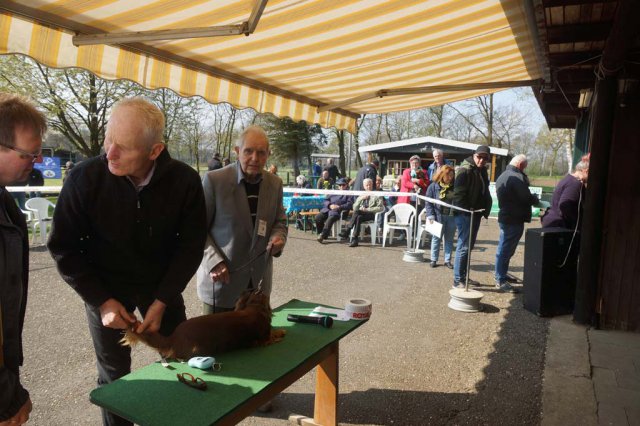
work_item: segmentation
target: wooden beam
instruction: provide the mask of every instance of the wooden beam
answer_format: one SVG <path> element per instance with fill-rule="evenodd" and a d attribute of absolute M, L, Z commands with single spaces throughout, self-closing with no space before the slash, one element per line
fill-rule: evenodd
<path fill-rule="evenodd" d="M 618 0 L 543 0 L 544 7 L 548 8 L 549 7 L 569 6 L 589 4 L 602 3 L 612 3 Z"/>
<path fill-rule="evenodd" d="M 549 44 L 569 43 L 606 40 L 612 25 L 612 21 L 605 21 L 603 22 L 599 22 L 579 24 L 570 24 L 547 26 L 547 39 Z"/>
<path fill-rule="evenodd" d="M 258 24 L 260 18 L 268 1 L 269 0 L 257 0 L 253 8 L 249 18 L 247 22 L 247 32 L 244 34 L 247 35 L 252 34 L 255 30 Z"/>
<path fill-rule="evenodd" d="M 596 51 L 567 52 L 557 53 L 549 53 L 549 60 L 551 67 L 563 67 L 581 64 L 586 64 L 597 65 L 602 54 L 602 51 Z"/>
<path fill-rule="evenodd" d="M 540 78 L 535 80 L 510 81 L 502 82 L 472 83 L 466 84 L 456 84 L 436 86 L 428 86 L 409 88 L 404 88 L 382 89 L 372 93 L 365 94 L 339 102 L 318 108 L 318 112 L 322 112 L 353 104 L 378 97 L 382 97 L 406 95 L 412 95 L 432 93 L 440 93 L 456 91 L 479 90 L 519 87 L 530 86 L 537 86 L 543 84 Z"/>

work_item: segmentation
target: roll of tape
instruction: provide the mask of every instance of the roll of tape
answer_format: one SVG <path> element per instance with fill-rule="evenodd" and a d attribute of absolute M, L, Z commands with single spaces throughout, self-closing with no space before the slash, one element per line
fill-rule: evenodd
<path fill-rule="evenodd" d="M 369 319 L 371 315 L 372 311 L 372 305 L 370 301 L 365 299 L 351 299 L 346 302 L 345 307 L 345 311 L 348 317 L 352 319 L 361 320 Z"/>

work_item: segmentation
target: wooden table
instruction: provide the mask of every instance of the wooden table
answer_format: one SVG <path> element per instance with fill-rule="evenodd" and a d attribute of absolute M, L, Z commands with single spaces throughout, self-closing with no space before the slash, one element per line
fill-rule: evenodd
<path fill-rule="evenodd" d="M 158 362 L 139 369 L 116 381 L 92 391 L 89 398 L 92 402 L 140 425 L 174 425 L 178 424 L 199 425 L 228 425 L 235 424 L 253 413 L 261 405 L 269 401 L 317 365 L 314 414 L 314 419 L 306 424 L 337 425 L 338 375 L 339 341 L 364 323 L 353 320 L 346 322 L 334 321 L 334 326 L 329 329 L 317 325 L 286 322 L 287 314 L 308 314 L 317 304 L 294 299 L 274 310 L 273 327 L 286 329 L 287 334 L 282 342 L 268 346 L 237 351 L 216 356 L 216 361 L 222 363 L 222 369 L 217 372 L 199 370 L 178 362 L 172 362 L 169 368 L 163 368 Z M 177 380 L 176 373 L 188 372 L 207 381 L 208 389 L 204 391 L 190 388 Z"/>

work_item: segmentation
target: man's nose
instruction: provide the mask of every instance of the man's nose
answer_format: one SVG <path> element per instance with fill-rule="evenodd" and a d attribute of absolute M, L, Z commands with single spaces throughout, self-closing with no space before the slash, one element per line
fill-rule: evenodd
<path fill-rule="evenodd" d="M 111 160 L 116 158 L 117 154 L 117 151 L 113 145 L 109 145 L 111 146 L 105 146 L 106 155 L 107 159 Z"/>

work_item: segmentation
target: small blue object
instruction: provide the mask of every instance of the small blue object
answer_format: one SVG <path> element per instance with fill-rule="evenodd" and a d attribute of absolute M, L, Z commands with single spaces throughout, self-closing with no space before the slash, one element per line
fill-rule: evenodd
<path fill-rule="evenodd" d="M 192 367 L 204 370 L 209 369 L 211 368 L 215 361 L 216 360 L 212 357 L 194 357 L 190 359 L 189 358 L 188 364 L 191 368 Z"/>

